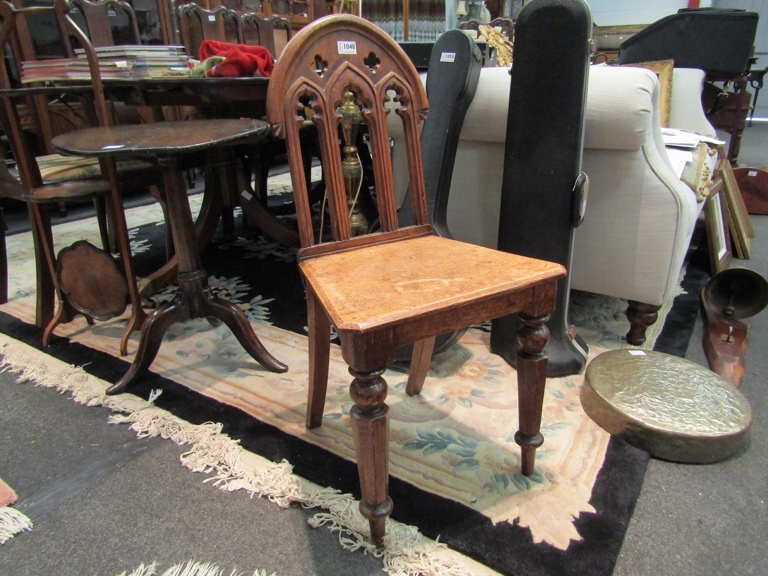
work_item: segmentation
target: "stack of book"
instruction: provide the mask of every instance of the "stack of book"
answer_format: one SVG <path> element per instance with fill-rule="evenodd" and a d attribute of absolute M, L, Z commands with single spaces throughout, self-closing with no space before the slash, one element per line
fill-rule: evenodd
<path fill-rule="evenodd" d="M 57 80 L 70 79 L 74 73 L 74 69 L 75 58 L 64 58 L 60 59 L 56 59 L 33 61 L 22 61 L 21 82 L 24 83 L 53 81 Z M 89 73 L 87 79 L 91 78 Z"/>
<path fill-rule="evenodd" d="M 172 71 L 187 70 L 187 58 L 183 46 L 145 45 L 121 45 L 119 46 L 108 46 L 95 48 L 99 63 L 100 72 L 102 79 L 123 78 L 127 69 L 128 77 L 139 78 L 146 78 L 163 76 Z M 74 52 L 84 59 L 84 52 L 81 48 Z"/>
<path fill-rule="evenodd" d="M 182 46 L 163 46 L 151 45 L 143 46 L 121 45 L 95 48 L 99 64 L 99 72 L 102 80 L 132 78 L 148 78 L 164 76 L 187 71 L 187 58 Z M 68 80 L 91 80 L 89 66 L 83 49 L 75 49 L 76 57 L 58 59 L 22 62 L 22 83 Z"/>

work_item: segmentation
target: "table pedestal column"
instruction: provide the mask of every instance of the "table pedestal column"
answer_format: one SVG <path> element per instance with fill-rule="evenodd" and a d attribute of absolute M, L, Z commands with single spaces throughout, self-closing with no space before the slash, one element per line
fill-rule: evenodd
<path fill-rule="evenodd" d="M 207 282 L 207 275 L 202 266 L 179 156 L 159 157 L 159 162 L 163 170 L 168 212 L 178 265 L 178 290 L 173 300 L 154 311 L 143 324 L 137 354 L 128 372 L 115 384 L 106 391 L 108 395 L 121 393 L 147 370 L 157 354 L 164 334 L 169 327 L 178 322 L 195 318 L 205 317 L 222 321 L 228 326 L 249 355 L 267 369 L 274 372 L 286 372 L 287 367 L 272 356 L 261 343 L 253 331 L 243 311 L 236 305 L 213 295 Z"/>

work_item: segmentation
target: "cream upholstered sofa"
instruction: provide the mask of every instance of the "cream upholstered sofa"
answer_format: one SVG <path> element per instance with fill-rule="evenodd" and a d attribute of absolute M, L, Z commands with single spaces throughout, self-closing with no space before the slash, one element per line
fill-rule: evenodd
<path fill-rule="evenodd" d="M 584 223 L 576 229 L 570 271 L 570 288 L 627 299 L 630 303 L 628 314 L 633 327 L 627 339 L 639 343 L 644 339 L 645 327 L 655 322 L 658 308 L 673 297 L 696 221 L 703 207 L 690 187 L 678 179 L 663 145 L 659 112 L 659 80 L 654 73 L 641 67 L 590 66 L 586 109 L 582 169 L 591 179 Z M 457 239 L 494 248 L 497 243 L 510 76 L 506 68 L 483 68 L 475 97 L 467 113 L 461 133 L 448 203 L 447 221 L 450 234 Z M 704 72 L 692 69 L 674 69 L 669 126 L 715 137 L 715 131 L 706 119 L 700 103 Z M 404 164 L 404 145 L 396 136 L 392 155 L 396 167 Z M 396 189 L 403 195 L 408 182 L 405 170 L 397 170 Z"/>

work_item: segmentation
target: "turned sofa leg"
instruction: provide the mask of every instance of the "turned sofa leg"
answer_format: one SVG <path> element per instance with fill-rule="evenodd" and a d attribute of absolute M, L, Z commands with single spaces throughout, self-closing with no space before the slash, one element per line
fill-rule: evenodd
<path fill-rule="evenodd" d="M 662 305 L 652 305 L 630 300 L 625 314 L 630 323 L 630 329 L 626 336 L 627 343 L 637 346 L 642 345 L 646 339 L 646 330 L 658 320 L 658 312 Z"/>

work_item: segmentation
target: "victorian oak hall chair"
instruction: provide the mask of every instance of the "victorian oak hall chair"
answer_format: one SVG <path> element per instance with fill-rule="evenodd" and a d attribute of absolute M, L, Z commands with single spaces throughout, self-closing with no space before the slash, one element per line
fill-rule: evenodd
<path fill-rule="evenodd" d="M 268 90 L 267 113 L 276 135 L 286 139 L 301 241 L 298 259 L 306 291 L 309 335 L 309 381 L 307 425 L 311 429 L 321 424 L 328 374 L 331 324 L 340 337 L 342 354 L 354 378 L 349 391 L 356 405 L 350 410 L 362 495 L 360 510 L 369 521 L 373 543 L 382 548 L 386 518 L 394 507 L 388 495 L 388 428 L 387 385 L 382 375 L 397 346 L 414 343 L 414 358 L 430 353 L 437 335 L 498 316 L 520 312 L 526 322 L 518 335 L 523 343 L 518 364 L 520 428 L 515 437 L 522 450 L 522 472 L 529 476 L 534 470 L 535 449 L 544 441 L 539 431 L 547 361 L 543 350 L 549 338 L 545 323 L 554 306 L 557 280 L 566 273 L 560 265 L 479 247 L 437 236 L 429 223 L 419 139 L 419 124 L 427 112 L 427 99 L 421 80 L 406 54 L 389 36 L 367 21 L 351 15 L 334 15 L 312 22 L 295 35 L 277 62 Z M 355 236 L 350 225 L 348 198 L 354 198 L 361 177 L 355 145 L 357 127 L 363 121 L 369 132 L 380 227 L 373 233 Z M 315 234 L 300 146 L 300 127 L 309 120 L 317 127 L 329 206 L 332 240 Z M 387 126 L 387 113 L 401 117 L 407 148 L 414 225 L 399 228 Z M 343 154 L 338 142 L 342 132 Z"/>

